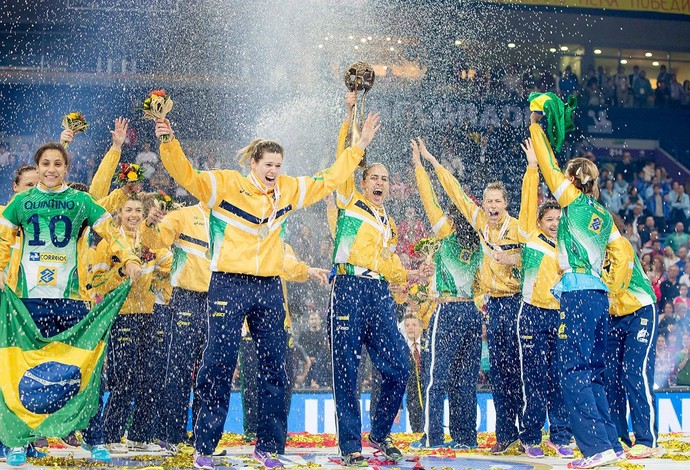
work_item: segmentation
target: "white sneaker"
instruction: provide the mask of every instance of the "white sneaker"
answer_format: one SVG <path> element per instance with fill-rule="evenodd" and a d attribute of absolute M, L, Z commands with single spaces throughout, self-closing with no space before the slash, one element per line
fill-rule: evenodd
<path fill-rule="evenodd" d="M 111 454 L 126 454 L 130 451 L 127 445 L 122 443 L 108 443 L 107 447 Z"/>
<path fill-rule="evenodd" d="M 127 440 L 127 446 L 130 451 L 145 452 L 161 452 L 165 450 L 157 444 L 140 442 Z"/>

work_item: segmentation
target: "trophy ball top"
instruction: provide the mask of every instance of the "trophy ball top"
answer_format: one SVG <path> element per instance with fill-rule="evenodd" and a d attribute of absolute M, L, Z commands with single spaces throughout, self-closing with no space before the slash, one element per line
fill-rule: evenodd
<path fill-rule="evenodd" d="M 356 62 L 349 67 L 345 74 L 345 84 L 350 91 L 360 91 L 362 90 L 367 91 L 374 86 L 375 74 L 372 66 L 365 62 Z"/>

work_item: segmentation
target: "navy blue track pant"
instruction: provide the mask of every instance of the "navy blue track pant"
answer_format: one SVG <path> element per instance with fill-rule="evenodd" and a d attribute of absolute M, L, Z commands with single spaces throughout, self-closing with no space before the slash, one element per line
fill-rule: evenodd
<path fill-rule="evenodd" d="M 568 445 L 572 436 L 569 426 L 568 415 L 564 402 L 559 375 L 558 358 L 556 346 L 558 329 L 560 322 L 559 311 L 537 307 L 523 302 L 518 317 L 519 342 L 524 404 L 522 412 L 522 427 L 520 431 L 520 440 L 523 444 L 536 446 L 541 444 L 543 427 L 548 413 L 550 440 L 557 445 Z"/>
<path fill-rule="evenodd" d="M 496 441 L 502 443 L 510 443 L 518 439 L 518 428 L 516 424 L 520 418 L 523 405 L 521 386 L 519 354 L 517 331 L 517 317 L 521 302 L 520 294 L 503 297 L 489 297 L 486 307 L 489 318 L 487 325 L 487 338 L 490 361 L 490 367 L 489 371 L 493 397 L 496 413 Z"/>
<path fill-rule="evenodd" d="M 615 427 L 611 419 L 604 384 L 605 358 L 608 327 L 608 300 L 606 292 L 597 290 L 581 290 L 575 291 L 563 292 L 561 296 L 561 321 L 557 343 L 558 359 L 561 371 L 561 381 L 565 404 L 569 412 L 570 425 L 578 446 L 584 456 L 589 457 L 613 448 L 617 452 L 622 450 Z"/>
<path fill-rule="evenodd" d="M 481 316 L 473 301 L 440 303 L 432 316 L 426 334 L 426 348 L 422 351 L 423 379 L 424 426 L 425 446 L 443 445 L 444 439 L 443 419 L 444 415 L 444 400 L 447 392 L 454 390 L 457 396 L 448 403 L 452 406 L 459 406 L 455 413 L 463 418 L 451 428 L 451 437 L 456 443 L 472 447 L 477 447 L 477 434 L 476 430 L 477 408 L 476 386 L 478 378 L 481 355 Z M 450 374 L 453 367 L 457 368 L 454 374 Z"/>
<path fill-rule="evenodd" d="M 629 403 L 635 442 L 650 447 L 657 447 L 658 424 L 655 413 L 656 401 L 653 388 L 655 356 L 657 333 L 657 314 L 654 304 L 641 308 L 632 314 L 621 316 L 610 316 L 609 321 L 609 330 L 607 342 L 606 375 L 606 392 L 612 419 L 615 425 L 620 439 L 628 446 L 632 445 L 629 434 L 626 405 Z"/>
<path fill-rule="evenodd" d="M 203 455 L 211 455 L 220 439 L 228 411 L 232 378 L 236 366 L 243 322 L 246 318 L 258 351 L 259 363 L 259 414 L 262 418 L 258 421 L 256 450 L 283 453 L 286 439 L 284 399 L 287 383 L 284 361 L 286 343 L 284 298 L 280 277 L 260 277 L 240 274 L 213 272 L 211 280 L 208 301 L 208 330 L 196 382 L 195 399 L 199 401 L 199 412 L 194 424 L 194 448 Z"/>
<path fill-rule="evenodd" d="M 366 345 L 373 364 L 382 375 L 381 393 L 373 415 L 370 436 L 376 441 L 381 441 L 389 434 L 404 395 L 409 374 L 408 349 L 405 340 L 398 329 L 393 299 L 389 291 L 387 282 L 358 276 L 338 275 L 333 279 L 330 305 L 329 328 L 332 356 L 333 383 L 338 439 L 340 450 L 343 455 L 361 451 L 361 419 L 359 395 L 357 391 L 357 373 L 361 359 L 362 345 Z"/>
<path fill-rule="evenodd" d="M 187 442 L 187 426 L 190 395 L 194 384 L 193 376 L 195 369 L 200 362 L 202 350 L 208 326 L 208 315 L 207 310 L 208 294 L 204 292 L 197 292 L 183 289 L 175 288 L 168 308 L 171 314 L 168 329 L 168 348 L 166 352 L 165 381 L 165 396 L 167 401 L 162 421 L 163 431 L 162 440 L 171 443 Z"/>

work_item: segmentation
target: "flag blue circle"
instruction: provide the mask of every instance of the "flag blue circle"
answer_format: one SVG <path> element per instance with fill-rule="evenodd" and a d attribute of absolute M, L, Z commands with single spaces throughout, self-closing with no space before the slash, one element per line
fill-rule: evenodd
<path fill-rule="evenodd" d="M 26 371 L 19 382 L 19 395 L 21 403 L 28 411 L 38 414 L 49 414 L 57 412 L 73 397 L 80 391 L 82 375 L 78 367 L 52 361 L 40 364 Z"/>

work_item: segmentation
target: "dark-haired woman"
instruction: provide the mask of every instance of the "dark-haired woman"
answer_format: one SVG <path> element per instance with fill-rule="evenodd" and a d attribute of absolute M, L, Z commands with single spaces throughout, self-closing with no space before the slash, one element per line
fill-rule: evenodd
<path fill-rule="evenodd" d="M 411 144 L 418 190 L 435 237 L 441 241 L 441 245 L 433 256 L 435 271 L 431 279 L 431 293 L 438 297 L 438 305 L 430 320 L 426 335 L 425 347 L 422 352 L 423 376 L 424 434 L 420 440 L 412 443 L 411 448 L 429 448 L 448 447 L 456 449 L 471 449 L 477 447 L 476 419 L 477 415 L 476 384 L 478 380 L 481 356 L 481 339 L 482 321 L 480 312 L 474 304 L 475 288 L 475 278 L 483 256 L 477 235 L 469 224 L 454 207 L 455 217 L 446 215 L 438 202 L 430 180 L 421 163 L 419 143 L 413 140 Z M 460 418 L 450 420 L 451 443 L 444 443 L 443 415 L 444 399 L 448 390 L 450 408 L 449 413 Z M 457 368 L 457 373 L 451 374 L 451 368 Z"/>
<path fill-rule="evenodd" d="M 284 299 L 280 276 L 283 266 L 283 245 L 279 234 L 282 223 L 290 212 L 312 204 L 324 198 L 353 173 L 378 129 L 379 115 L 370 115 L 364 124 L 360 140 L 342 153 L 331 168 L 313 177 L 292 177 L 282 174 L 283 148 L 276 142 L 257 139 L 240 152 L 240 164 L 249 163 L 250 171 L 246 176 L 234 170 L 199 171 L 193 168 L 176 138 L 160 144 L 161 159 L 166 169 L 179 184 L 211 209 L 209 221 L 211 266 L 212 274 L 208 297 L 208 334 L 197 378 L 195 398 L 202 402 L 194 427 L 195 446 L 194 467 L 209 470 L 214 468 L 212 454 L 221 436 L 228 409 L 232 376 L 236 365 L 242 325 L 246 318 L 257 345 L 259 360 L 260 419 L 254 456 L 266 469 L 284 466 L 274 454 L 283 453 L 286 439 L 284 398 L 287 381 L 284 363 L 286 340 Z M 169 121 L 160 119 L 156 123 L 156 134 L 174 136 Z"/>
<path fill-rule="evenodd" d="M 15 195 L 3 212 L 0 221 L 0 288 L 4 288 L 7 277 L 4 271 L 10 260 L 10 251 L 17 237 L 18 229 L 22 232 L 21 261 L 19 267 L 18 282 L 15 290 L 31 315 L 43 336 L 51 337 L 68 329 L 87 315 L 89 309 L 80 294 L 79 264 L 84 261 L 78 256 L 77 245 L 79 235 L 84 225 L 90 226 L 100 235 L 112 243 L 113 250 L 124 264 L 123 273 L 135 280 L 141 273 L 140 262 L 126 243 L 120 240 L 109 215 L 90 195 L 68 187 L 65 183 L 65 177 L 71 161 L 64 147 L 57 143 L 48 143 L 39 148 L 34 157 L 38 169 L 39 183 L 36 187 Z M 97 413 L 85 437 L 93 459 L 104 462 L 110 461 L 109 453 L 104 445 Z M 25 448 L 13 448 L 8 456 L 8 464 L 23 465 L 26 461 Z"/>
<path fill-rule="evenodd" d="M 561 208 L 555 200 L 546 200 L 537 208 L 539 174 L 536 156 L 531 147 L 523 146 L 528 162 L 527 175 L 523 182 L 521 207 L 519 221 L 520 230 L 528 235 L 522 254 L 522 302 L 518 316 L 518 338 L 523 388 L 522 389 L 524 403 L 520 436 L 525 455 L 531 458 L 543 458 L 544 454 L 541 447 L 542 433 L 548 410 L 549 438 L 547 445 L 554 450 L 559 457 L 573 458 L 573 451 L 569 446 L 572 435 L 569 428 L 567 411 L 564 404 L 559 375 L 556 344 L 560 320 L 558 300 L 550 293 L 560 277 L 556 245 L 558 226 L 561 216 Z"/>

